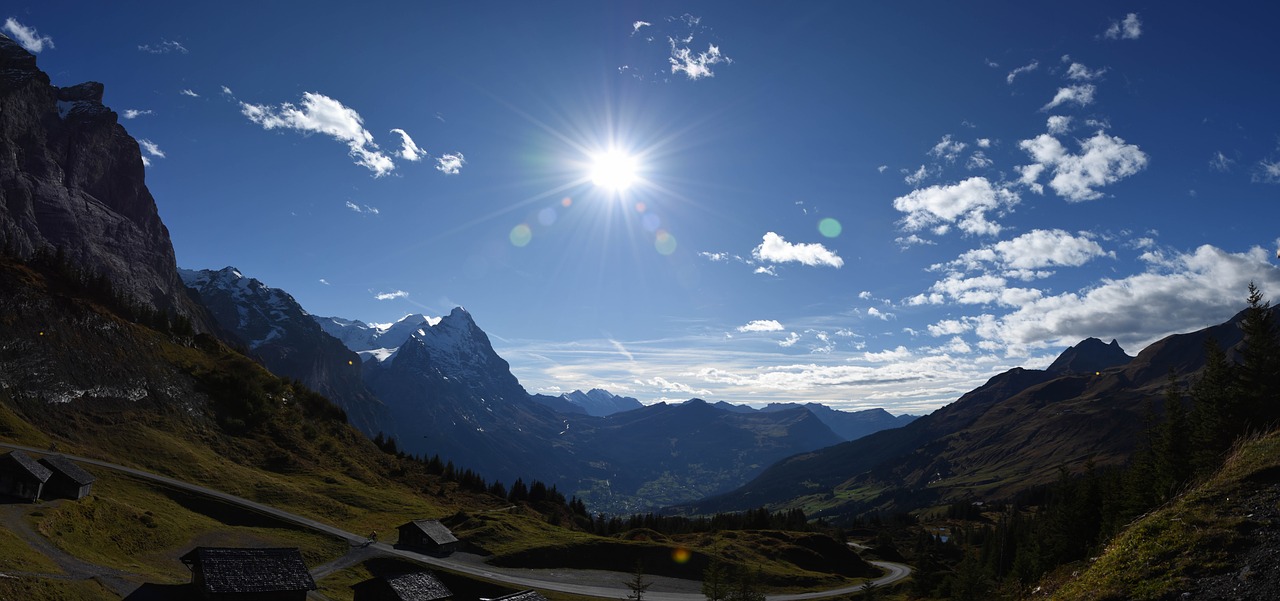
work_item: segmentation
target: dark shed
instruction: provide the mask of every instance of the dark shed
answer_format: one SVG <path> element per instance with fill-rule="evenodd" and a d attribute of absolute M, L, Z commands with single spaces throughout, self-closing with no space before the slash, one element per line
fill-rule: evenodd
<path fill-rule="evenodd" d="M 305 600 L 308 591 L 315 590 L 316 586 L 297 548 L 233 548 L 197 547 L 180 558 L 192 571 L 192 583 L 205 599 L 227 599 L 261 601 L 290 600 Z"/>
<path fill-rule="evenodd" d="M 0 457 L 0 495 L 6 495 L 32 501 L 38 500 L 42 494 L 45 483 L 50 479 L 52 472 L 21 450 L 14 450 Z"/>
<path fill-rule="evenodd" d="M 414 520 L 398 527 L 399 535 L 398 545 L 416 548 L 435 555 L 447 555 L 452 553 L 458 545 L 459 541 L 447 527 L 437 520 Z"/>
<path fill-rule="evenodd" d="M 420 571 L 369 579 L 354 586 L 354 601 L 443 601 L 452 598 L 452 592 L 429 571 Z"/>
<path fill-rule="evenodd" d="M 60 497 L 78 500 L 88 495 L 95 480 L 94 476 L 62 455 L 40 458 L 39 463 L 50 470 L 52 474 L 45 487 L 44 498 L 51 498 Z"/>

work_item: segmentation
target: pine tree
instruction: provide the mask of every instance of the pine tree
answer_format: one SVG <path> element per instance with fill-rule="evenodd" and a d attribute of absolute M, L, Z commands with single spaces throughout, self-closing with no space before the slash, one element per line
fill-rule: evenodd
<path fill-rule="evenodd" d="M 1184 405 L 1182 392 L 1172 372 L 1166 388 L 1165 417 L 1158 432 L 1157 472 L 1160 500 L 1166 500 L 1172 497 L 1182 485 L 1189 481 L 1192 476 L 1190 438 L 1190 427 Z"/>
<path fill-rule="evenodd" d="M 729 595 L 730 585 L 730 575 L 728 567 L 719 561 L 711 563 L 703 573 L 703 581 L 701 591 L 708 601 L 725 601 Z"/>
<path fill-rule="evenodd" d="M 1200 379 L 1191 386 L 1190 393 L 1192 401 L 1192 464 L 1196 475 L 1204 476 L 1216 470 L 1238 432 L 1239 417 L 1235 399 L 1234 369 L 1220 345 L 1214 338 L 1208 338 L 1205 343 L 1205 363 Z"/>
<path fill-rule="evenodd" d="M 1277 329 L 1269 302 L 1264 300 L 1262 292 L 1251 282 L 1249 286 L 1248 306 L 1240 324 L 1243 334 L 1238 382 L 1240 386 L 1246 427 L 1252 430 L 1265 427 L 1280 417 L 1280 411 L 1275 397 L 1280 381 L 1280 345 L 1276 338 Z"/>
<path fill-rule="evenodd" d="M 622 583 L 632 591 L 624 598 L 633 601 L 642 601 L 647 590 L 652 586 L 652 582 L 645 580 L 642 563 L 637 562 L 632 579 Z"/>

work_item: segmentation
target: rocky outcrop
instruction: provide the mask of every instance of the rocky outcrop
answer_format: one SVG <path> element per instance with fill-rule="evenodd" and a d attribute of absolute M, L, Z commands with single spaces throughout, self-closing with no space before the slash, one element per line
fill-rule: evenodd
<path fill-rule="evenodd" d="M 144 182 L 144 168 L 138 144 L 118 122 L 118 115 L 102 104 L 104 85 L 92 82 L 61 88 L 52 85 L 48 76 L 37 68 L 35 57 L 12 40 L 0 34 L 0 244 L 9 255 L 27 259 L 38 253 L 61 254 L 68 263 L 87 275 L 107 277 L 116 293 L 137 304 L 190 317 L 198 330 L 209 329 L 204 312 L 186 293 L 178 274 L 169 233 Z"/>

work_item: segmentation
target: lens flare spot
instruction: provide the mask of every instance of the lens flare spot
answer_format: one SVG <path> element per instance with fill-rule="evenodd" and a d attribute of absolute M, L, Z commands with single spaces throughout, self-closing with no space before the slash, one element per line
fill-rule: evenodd
<path fill-rule="evenodd" d="M 670 255 L 675 251 L 677 244 L 675 237 L 665 230 L 659 230 L 656 235 L 655 243 L 655 247 L 658 252 L 663 255 Z"/>
<path fill-rule="evenodd" d="M 822 235 L 829 238 L 834 238 L 840 235 L 842 231 L 842 226 L 838 220 L 831 218 L 824 218 L 819 222 L 818 227 L 819 230 Z"/>
<path fill-rule="evenodd" d="M 672 559 L 675 563 L 680 564 L 687 563 L 691 557 L 691 552 L 687 549 L 682 547 L 680 548 L 676 548 L 672 553 Z"/>
<path fill-rule="evenodd" d="M 572 198 L 568 197 L 564 197 L 560 202 L 561 206 L 566 208 L 570 207 L 573 203 Z"/>
<path fill-rule="evenodd" d="M 538 220 L 541 225 L 548 226 L 554 224 L 557 219 L 558 215 L 554 207 L 548 207 L 541 210 L 538 215 Z"/>
<path fill-rule="evenodd" d="M 530 243 L 532 236 L 531 228 L 526 224 L 523 223 L 513 227 L 509 235 L 510 242 L 517 247 L 524 247 Z"/>
<path fill-rule="evenodd" d="M 646 204 L 643 202 L 637 202 L 634 207 L 637 213 L 644 213 L 646 210 Z"/>

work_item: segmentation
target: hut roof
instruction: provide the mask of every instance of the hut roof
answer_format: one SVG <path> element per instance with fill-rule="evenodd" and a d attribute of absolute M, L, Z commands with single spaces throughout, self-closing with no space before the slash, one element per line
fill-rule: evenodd
<path fill-rule="evenodd" d="M 61 455 L 42 458 L 39 463 L 54 471 L 62 474 L 81 486 L 93 483 L 96 479 L 93 475 L 65 457 Z"/>
<path fill-rule="evenodd" d="M 436 601 L 452 597 L 452 592 L 429 571 L 420 571 L 385 577 L 385 581 L 403 601 Z"/>
<path fill-rule="evenodd" d="M 5 455 L 23 469 L 28 472 L 42 483 L 47 482 L 52 473 L 49 469 L 32 458 L 23 451 L 19 450 L 14 450 Z"/>
<path fill-rule="evenodd" d="M 424 520 L 414 520 L 402 526 L 402 528 L 411 525 L 422 531 L 428 537 L 434 542 L 439 545 L 451 543 L 455 543 L 459 541 L 449 529 L 437 520 Z"/>
<path fill-rule="evenodd" d="M 527 590 L 515 593 L 494 599 L 491 601 L 548 601 L 545 597 L 536 591 L 532 590 Z"/>
<path fill-rule="evenodd" d="M 197 547 L 180 558 L 188 566 L 200 564 L 203 574 L 205 593 L 254 593 L 284 591 L 315 590 L 316 586 L 297 548 L 233 548 Z"/>

